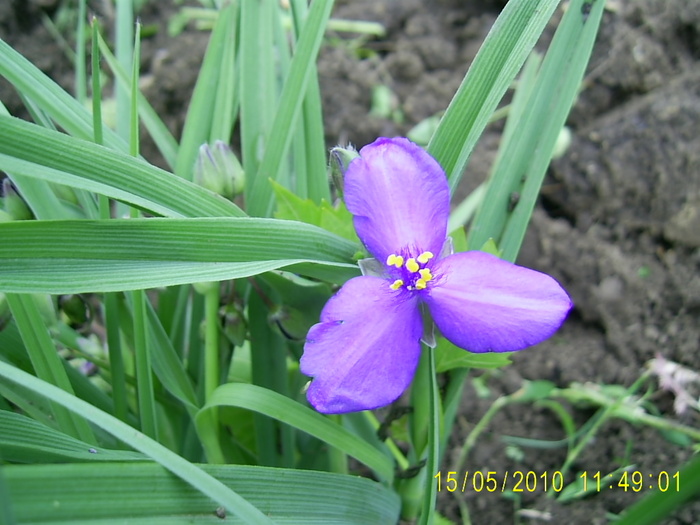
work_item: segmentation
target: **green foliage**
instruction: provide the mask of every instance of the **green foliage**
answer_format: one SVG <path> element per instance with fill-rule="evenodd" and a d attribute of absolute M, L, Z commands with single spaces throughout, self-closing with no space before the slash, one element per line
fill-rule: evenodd
<path fill-rule="evenodd" d="M 471 353 L 457 347 L 445 338 L 439 338 L 436 349 L 436 368 L 438 373 L 460 368 L 486 369 L 495 368 L 499 368 L 510 364 L 509 353 Z"/>
<path fill-rule="evenodd" d="M 280 184 L 273 182 L 273 188 L 277 202 L 277 209 L 274 216 L 279 219 L 294 220 L 318 226 L 339 236 L 356 243 L 359 248 L 360 243 L 352 224 L 352 216 L 347 210 L 344 204 L 341 200 L 334 206 L 323 199 L 319 205 L 315 203 L 310 199 L 303 199 Z"/>

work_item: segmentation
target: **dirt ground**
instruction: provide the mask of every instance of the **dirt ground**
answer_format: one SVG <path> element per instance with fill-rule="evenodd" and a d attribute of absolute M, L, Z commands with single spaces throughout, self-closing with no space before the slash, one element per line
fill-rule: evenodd
<path fill-rule="evenodd" d="M 466 387 L 460 415 L 443 471 L 449 470 L 458 448 L 498 395 L 515 393 L 526 380 L 548 380 L 563 388 L 574 382 L 629 386 L 642 374 L 648 361 L 658 355 L 700 372 L 700 132 L 700 0 L 610 0 L 583 89 L 568 122 L 573 137 L 568 151 L 550 168 L 519 263 L 552 274 L 566 287 L 576 307 L 557 337 L 513 356 L 514 364 L 483 380 L 491 395 L 484 399 L 470 381 Z M 361 147 L 381 135 L 405 135 L 415 124 L 445 109 L 504 2 L 481 0 L 337 0 L 334 17 L 382 22 L 388 34 L 365 43 L 359 53 L 349 45 L 328 45 L 322 49 L 319 66 L 328 145 L 349 141 Z M 538 491 L 515 500 L 486 492 L 440 493 L 441 513 L 460 523 L 460 500 L 466 504 L 473 524 L 541 523 L 602 524 L 644 495 L 605 487 L 600 492 L 564 505 Z M 550 409 L 531 403 L 510 406 L 497 414 L 468 457 L 464 471 L 495 471 L 500 480 L 506 471 L 532 471 L 539 475 L 558 471 L 566 457 L 566 448 L 514 447 L 504 435 L 552 442 L 566 437 L 560 419 Z M 144 42 L 143 68 L 146 95 L 174 132 L 179 132 L 206 42 L 206 35 L 191 28 L 173 40 L 162 30 L 173 8 L 168 1 L 147 6 L 142 16 L 145 23 L 159 23 L 161 30 Z M 608 473 L 630 463 L 645 475 L 676 471 L 691 454 L 691 449 L 674 444 L 656 430 L 618 420 L 605 423 L 572 467 L 567 484 L 581 471 Z M 0 35 L 66 87 L 71 87 L 71 64 L 39 21 L 40 8 L 51 14 L 51 2 L 0 2 Z M 485 178 L 498 143 L 499 126 L 486 131 L 471 161 L 458 194 L 463 196 Z M 658 392 L 652 399 L 665 417 L 698 427 L 698 412 L 675 415 L 672 394 Z M 380 84 L 391 88 L 392 116 L 370 115 L 373 87 Z M 700 504 L 696 502 L 679 510 L 664 524 L 700 523 Z M 2 82 L 0 96 L 12 112 L 21 115 L 21 102 Z M 592 409 L 568 407 L 576 425 L 583 425 L 593 414 Z M 90 2 L 100 15 L 106 3 Z M 144 150 L 145 155 L 158 164 L 158 155 Z"/>

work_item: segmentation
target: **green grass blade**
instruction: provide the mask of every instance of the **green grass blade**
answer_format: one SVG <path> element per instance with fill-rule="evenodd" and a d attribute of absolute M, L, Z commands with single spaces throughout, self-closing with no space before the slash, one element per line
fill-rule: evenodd
<path fill-rule="evenodd" d="M 99 24 L 96 17 L 93 16 L 91 30 L 91 62 L 92 80 L 91 84 L 92 92 L 93 135 L 94 142 L 101 145 L 103 144 L 102 100 L 102 89 L 100 79 L 101 75 L 99 39 L 100 40 Z"/>
<path fill-rule="evenodd" d="M 230 383 L 221 386 L 214 392 L 211 399 L 197 417 L 201 419 L 203 412 L 214 407 L 229 406 L 243 408 L 268 416 L 305 432 L 341 450 L 374 470 L 380 479 L 389 482 L 393 479 L 393 465 L 391 459 L 344 428 L 318 413 L 282 395 L 255 385 L 239 383 Z"/>
<path fill-rule="evenodd" d="M 304 167 L 295 169 L 296 183 L 296 194 L 303 198 L 309 198 L 318 205 L 324 199 L 330 202 L 330 191 L 326 168 L 326 150 L 323 126 L 321 101 L 317 70 L 314 64 L 311 69 L 307 88 L 302 108 L 302 113 L 299 125 L 301 132 L 295 139 L 294 159 L 300 158 L 304 159 Z M 306 0 L 295 0 L 291 3 L 293 24 L 298 36 L 308 13 L 308 6 Z"/>
<path fill-rule="evenodd" d="M 212 144 L 217 140 L 221 140 L 226 143 L 230 143 L 232 131 L 239 107 L 240 83 L 238 79 L 237 43 L 240 8 L 240 3 L 234 3 L 231 7 L 233 13 L 229 23 L 230 27 L 226 34 L 215 101 L 214 106 L 215 110 L 213 115 L 209 140 Z"/>
<path fill-rule="evenodd" d="M 270 313 L 256 289 L 248 302 L 248 311 L 251 352 L 252 380 L 255 385 L 274 391 L 287 397 L 288 392 L 287 347 L 284 339 L 279 333 L 272 330 L 269 320 Z M 256 412 L 253 417 L 255 426 L 256 445 L 258 456 L 258 464 L 269 466 L 292 466 L 283 464 L 283 452 L 292 452 L 283 446 L 285 434 L 289 434 L 289 428 L 279 424 L 273 419 Z"/>
<path fill-rule="evenodd" d="M 12 173 L 12 170 L 5 170 L 36 218 L 42 219 L 81 218 L 80 214 L 77 210 L 65 206 L 58 198 L 47 181 L 36 180 L 32 178 Z M 9 113 L 0 100 L 0 116 L 5 116 L 9 118 Z"/>
<path fill-rule="evenodd" d="M 6 294 L 7 300 L 20 332 L 34 369 L 38 377 L 72 394 L 73 390 L 50 334 L 43 320 L 35 296 Z M 63 431 L 79 439 L 93 443 L 95 439 L 91 429 L 83 419 L 71 413 L 63 407 L 52 404 L 54 415 L 59 426 Z"/>
<path fill-rule="evenodd" d="M 54 522 L 75 524 L 92 523 L 184 524 L 189 523 L 258 523 L 227 512 L 225 519 L 217 516 L 217 505 L 154 463 L 110 463 L 95 465 L 85 464 L 10 466 L 5 468 L 6 483 L 13 509 L 20 523 Z M 200 470 L 235 491 L 257 507 L 275 523 L 306 525 L 312 523 L 328 525 L 345 523 L 386 524 L 397 523 L 399 515 L 399 500 L 393 492 L 373 481 L 358 477 L 311 471 L 244 466 L 214 466 L 200 465 Z"/>
<path fill-rule="evenodd" d="M 192 381 L 185 371 L 183 363 L 179 358 L 158 317 L 156 312 L 151 304 L 147 303 L 147 310 L 149 326 L 148 334 L 152 351 L 154 371 L 165 388 L 185 405 L 188 411 L 193 415 L 199 406 Z"/>
<path fill-rule="evenodd" d="M 234 5 L 229 5 L 220 12 L 213 30 L 210 39 L 190 102 L 177 156 L 174 173 L 188 180 L 193 180 L 193 170 L 199 147 L 209 140 L 213 121 L 215 113 L 220 112 L 222 108 L 218 108 L 211 102 L 217 100 L 217 91 L 224 58 L 230 56 L 225 51 L 227 46 L 235 37 L 233 21 Z"/>
<path fill-rule="evenodd" d="M 139 114 L 145 126 L 168 165 L 172 168 L 174 167 L 178 149 L 178 143 L 165 124 L 155 111 L 146 98 L 139 92 L 137 95 L 138 101 Z M 97 41 L 101 53 L 111 70 L 117 82 L 127 90 L 130 82 L 129 76 L 124 69 L 119 63 L 100 33 L 97 30 Z"/>
<path fill-rule="evenodd" d="M 503 170 L 520 173 L 526 177 L 519 201 L 507 223 L 499 244 L 505 259 L 514 260 L 518 253 L 558 137 L 578 93 L 592 50 L 605 5 L 604 1 L 595 3 L 588 14 L 584 14 L 584 7 L 591 5 L 587 0 L 572 0 L 553 39 L 543 64 L 518 130 L 515 134 L 519 140 L 513 142 L 513 150 L 508 152 L 501 166 Z"/>
<path fill-rule="evenodd" d="M 183 180 L 138 159 L 111 150 L 93 143 L 80 140 L 10 117 L 0 116 L 0 168 L 19 175 L 47 180 L 98 193 L 141 207 L 156 214 L 176 217 L 189 216 L 244 216 L 243 212 L 232 203 L 198 186 Z M 70 151 L 71 155 L 57 155 L 56 152 Z"/>
<path fill-rule="evenodd" d="M 327 21 L 334 2 L 329 0 L 325 2 L 316 2 L 312 4 L 302 30 L 278 104 L 273 123 L 257 175 L 252 180 L 247 201 L 247 210 L 251 215 L 268 216 L 272 213 L 274 195 L 269 179 L 275 180 L 280 172 L 283 160 L 288 151 L 293 134 L 294 125 L 301 112 L 302 104 L 306 98 L 298 95 L 306 92 L 312 73 Z"/>
<path fill-rule="evenodd" d="M 4 380 L 19 384 L 41 394 L 106 431 L 130 446 L 148 456 L 215 502 L 225 507 L 227 511 L 241 519 L 246 523 L 257 524 L 271 524 L 270 520 L 243 497 L 195 465 L 187 461 L 128 425 L 108 414 L 54 386 L 0 361 L 0 375 Z M 115 476 L 105 476 L 103 464 L 99 469 L 90 468 L 87 470 L 102 479 L 115 479 Z M 91 501 L 91 497 L 85 497 L 90 491 L 80 494 L 84 501 Z M 22 490 L 12 495 L 13 500 L 26 492 Z M 17 472 L 28 472 L 31 467 L 23 466 Z M 65 479 L 61 478 L 60 486 L 67 486 Z M 37 494 L 34 489 L 30 494 L 34 499 Z"/>
<path fill-rule="evenodd" d="M 87 109 L 4 41 L 0 38 L 0 75 L 6 78 L 22 95 L 31 99 L 37 106 L 50 115 L 55 122 L 70 135 L 87 140 L 93 140 L 92 116 Z M 127 152 L 127 143 L 116 135 L 112 130 L 106 129 L 104 139 L 105 145 L 122 152 Z M 0 127 L 5 127 L 3 122 Z"/>
<path fill-rule="evenodd" d="M 46 426 L 26 416 L 6 411 L 0 410 L 0 457 L 7 461 L 23 463 L 82 462 L 125 461 L 139 461 L 148 460 L 146 456 L 136 452 L 104 449 L 77 439 Z"/>
<path fill-rule="evenodd" d="M 86 52 L 85 48 L 86 38 L 86 0 L 78 0 L 78 16 L 76 32 L 75 70 L 75 95 L 77 100 L 82 103 L 86 102 L 87 96 Z"/>
<path fill-rule="evenodd" d="M 678 472 L 678 485 L 676 485 L 676 479 L 672 477 L 675 473 L 668 467 L 667 472 L 670 478 L 666 491 L 655 490 L 651 492 L 638 502 L 623 512 L 621 519 L 614 523 L 621 525 L 655 525 L 661 523 L 671 513 L 679 509 L 686 503 L 690 501 L 700 493 L 700 456 L 696 455 Z"/>
<path fill-rule="evenodd" d="M 351 262 L 357 245 L 317 227 L 301 223 L 271 219 L 234 218 L 230 219 L 136 219 L 100 221 L 17 221 L 0 224 L 0 291 L 44 291 L 50 293 L 72 293 L 92 291 L 112 291 L 165 286 L 195 282 L 240 278 L 291 265 L 310 263 L 290 270 L 323 279 L 336 277 L 335 282 L 357 275 L 357 266 Z"/>
<path fill-rule="evenodd" d="M 109 357 L 113 406 L 112 413 L 119 419 L 126 422 L 128 415 L 128 407 L 126 381 L 126 374 L 119 330 L 119 319 L 118 296 L 114 293 L 108 293 L 103 296 L 102 311 L 106 332 L 106 339 Z M 93 17 L 92 26 L 92 94 L 94 141 L 98 144 L 103 144 L 103 126 L 101 109 L 102 105 L 102 94 L 100 80 L 100 46 L 101 36 L 97 19 Z M 107 220 L 111 218 L 110 202 L 108 197 L 104 195 L 99 195 L 99 203 L 100 219 Z"/>
<path fill-rule="evenodd" d="M 267 145 L 267 136 L 270 131 L 277 101 L 277 95 L 274 66 L 275 62 L 273 35 L 272 31 L 274 11 L 272 2 L 241 2 L 240 45 L 239 51 L 240 69 L 240 94 L 241 98 L 240 119 L 241 142 L 243 167 L 246 174 L 246 202 L 249 202 L 253 182 L 257 175 L 263 152 Z"/>
<path fill-rule="evenodd" d="M 452 100 L 428 146 L 429 153 L 435 157 L 446 171 L 452 193 L 459 183 L 474 146 L 497 106 L 538 39 L 560 0 L 522 0 L 507 3 L 479 51 L 455 96 Z"/>
<path fill-rule="evenodd" d="M 118 63 L 126 70 L 130 69 L 132 65 L 134 34 L 134 13 L 133 0 L 122 0 L 116 4 L 115 28 L 115 52 Z M 131 91 L 130 84 L 125 86 L 118 84 L 115 85 L 115 94 L 117 111 L 116 130 L 117 134 L 128 142 L 130 135 L 130 129 L 131 119 L 129 109 L 129 94 Z"/>
<path fill-rule="evenodd" d="M 517 88 L 513 95 L 497 155 L 491 168 L 490 178 L 481 185 L 482 195 L 476 212 L 476 216 L 469 231 L 467 244 L 472 249 L 481 249 L 490 238 L 495 242 L 499 240 L 507 217 L 512 213 L 514 197 L 519 197 L 522 190 L 523 178 L 523 173 L 503 169 L 503 163 L 508 163 L 508 157 L 513 147 L 513 143 L 520 138 L 516 135 L 518 124 L 523 122 L 522 115 L 526 111 L 530 96 L 537 81 L 537 74 L 540 68 L 542 59 L 539 53 L 533 52 L 527 60 L 517 83 Z"/>

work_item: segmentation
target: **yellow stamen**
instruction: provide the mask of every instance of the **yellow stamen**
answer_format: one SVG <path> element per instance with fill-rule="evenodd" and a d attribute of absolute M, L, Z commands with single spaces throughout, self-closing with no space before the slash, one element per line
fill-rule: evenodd
<path fill-rule="evenodd" d="M 422 279 L 420 279 L 416 281 L 415 286 L 416 289 L 419 290 L 425 289 L 427 285 L 426 280 Z"/>
<path fill-rule="evenodd" d="M 429 251 L 427 251 L 420 254 L 417 259 L 419 263 L 423 264 L 427 263 L 430 259 L 434 257 L 433 253 Z"/>
<path fill-rule="evenodd" d="M 411 273 L 415 273 L 420 269 L 419 265 L 414 258 L 409 258 L 406 262 L 406 267 Z"/>
<path fill-rule="evenodd" d="M 389 266 L 395 266 L 396 268 L 400 268 L 403 266 L 404 260 L 403 256 L 392 254 L 388 256 L 386 263 Z"/>
<path fill-rule="evenodd" d="M 430 281 L 433 277 L 430 270 L 431 269 L 425 268 L 418 271 L 420 275 L 422 280 L 426 282 Z"/>
<path fill-rule="evenodd" d="M 404 285 L 404 281 L 400 279 L 396 279 L 390 286 L 390 288 L 393 290 L 397 290 L 402 286 Z"/>

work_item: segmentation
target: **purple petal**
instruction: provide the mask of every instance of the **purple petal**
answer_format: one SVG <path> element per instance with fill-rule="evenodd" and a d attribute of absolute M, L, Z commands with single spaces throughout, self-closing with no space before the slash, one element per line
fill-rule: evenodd
<path fill-rule="evenodd" d="M 455 254 L 436 262 L 433 271 L 435 281 L 424 296 L 436 324 L 446 338 L 461 348 L 474 352 L 498 352 L 519 350 L 538 343 L 551 336 L 561 325 L 573 305 L 568 295 L 553 278 L 545 274 L 509 263 L 487 253 L 474 251 Z"/>
<path fill-rule="evenodd" d="M 390 290 L 388 281 L 375 277 L 364 276 L 350 279 L 326 305 L 321 315 L 321 323 L 314 325 L 309 331 L 301 360 L 301 372 L 313 378 L 307 393 L 308 401 L 320 412 L 333 414 L 372 409 L 386 405 L 396 400 L 410 384 L 420 355 L 420 339 L 422 332 L 422 321 L 416 298 L 408 292 Z"/>
<path fill-rule="evenodd" d="M 358 235 L 368 250 L 383 264 L 389 254 L 399 254 L 402 250 L 415 256 L 425 251 L 439 254 L 445 240 L 449 208 L 449 188 L 444 172 L 437 162 L 421 148 L 404 138 L 379 138 L 373 143 L 362 148 L 359 157 L 351 162 L 345 176 L 345 199 L 348 210 L 354 215 L 354 224 Z"/>

